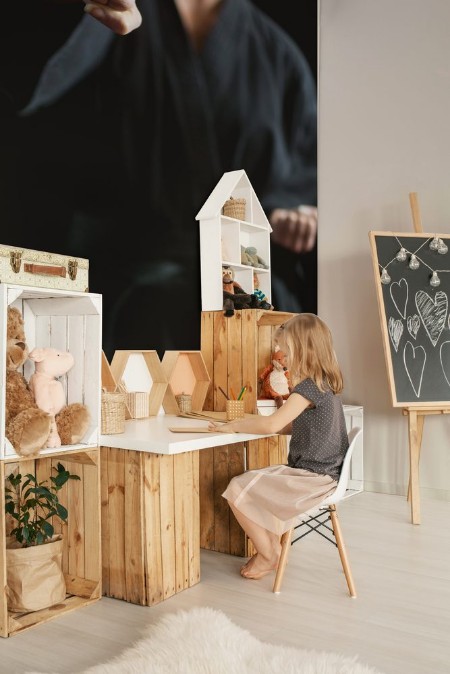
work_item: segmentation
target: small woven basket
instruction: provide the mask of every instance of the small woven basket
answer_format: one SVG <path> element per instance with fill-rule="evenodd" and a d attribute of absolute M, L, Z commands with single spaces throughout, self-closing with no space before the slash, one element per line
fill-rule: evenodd
<path fill-rule="evenodd" d="M 132 392 L 126 392 L 126 398 L 127 404 L 131 417 L 135 419 L 149 417 L 149 392 L 134 391 Z"/>
<path fill-rule="evenodd" d="M 125 429 L 125 394 L 118 392 L 110 392 L 102 391 L 101 398 L 101 434 L 112 434 L 123 433 Z"/>
<path fill-rule="evenodd" d="M 192 395 L 181 393 L 183 394 L 176 395 L 175 397 L 180 410 L 180 412 L 190 413 L 192 410 Z"/>
<path fill-rule="evenodd" d="M 246 204 L 246 199 L 242 198 L 234 198 L 232 197 L 224 203 L 223 208 L 223 215 L 233 218 L 241 220 L 245 220 Z"/>

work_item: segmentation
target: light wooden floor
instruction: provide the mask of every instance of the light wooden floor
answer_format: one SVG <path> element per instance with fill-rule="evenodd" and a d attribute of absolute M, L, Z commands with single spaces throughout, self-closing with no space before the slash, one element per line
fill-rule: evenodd
<path fill-rule="evenodd" d="M 314 533 L 292 548 L 281 594 L 275 595 L 271 592 L 272 576 L 256 581 L 242 579 L 237 573 L 243 559 L 202 550 L 202 579 L 199 584 L 154 607 L 141 607 L 105 597 L 95 604 L 8 639 L 0 639 L 0 672 L 19 674 L 31 671 L 62 674 L 78 672 L 89 666 L 103 662 L 118 654 L 139 637 L 143 628 L 155 622 L 164 614 L 197 606 L 208 606 L 222 610 L 234 622 L 264 641 L 307 649 L 334 651 L 349 655 L 359 655 L 361 661 L 387 674 L 450 674 L 450 503 L 422 499 L 422 525 L 410 525 L 409 507 L 403 497 L 369 493 L 362 493 L 340 505 L 340 518 L 358 593 L 356 600 L 348 596 L 336 548 Z"/>

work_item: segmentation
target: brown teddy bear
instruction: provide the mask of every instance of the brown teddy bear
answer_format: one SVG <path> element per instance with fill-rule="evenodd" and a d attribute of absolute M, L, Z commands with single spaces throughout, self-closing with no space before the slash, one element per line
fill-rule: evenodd
<path fill-rule="evenodd" d="M 46 444 L 51 429 L 51 419 L 49 415 L 40 409 L 36 403 L 26 380 L 18 370 L 27 360 L 29 351 L 26 342 L 23 319 L 19 310 L 13 307 L 8 307 L 7 324 L 6 367 L 6 400 L 5 435 L 19 456 L 31 456 L 37 454 Z"/>

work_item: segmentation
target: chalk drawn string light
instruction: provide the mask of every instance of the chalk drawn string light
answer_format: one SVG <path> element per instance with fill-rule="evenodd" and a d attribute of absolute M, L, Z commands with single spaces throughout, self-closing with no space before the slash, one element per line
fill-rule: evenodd
<path fill-rule="evenodd" d="M 431 273 L 429 282 L 431 287 L 438 287 L 442 283 L 437 273 L 445 273 L 450 271 L 450 269 L 443 270 L 439 269 L 434 269 L 427 264 L 421 257 L 416 254 L 427 244 L 429 249 L 444 256 L 448 251 L 448 247 L 441 238 L 435 236 L 427 239 L 413 252 L 409 251 L 401 242 L 397 237 L 395 237 L 400 247 L 394 258 L 385 265 L 378 264 L 381 271 L 380 280 L 382 284 L 387 285 L 391 284 L 391 276 L 389 275 L 388 268 L 393 262 L 404 262 L 408 261 L 408 267 L 413 271 L 418 269 L 422 264 L 429 269 Z"/>

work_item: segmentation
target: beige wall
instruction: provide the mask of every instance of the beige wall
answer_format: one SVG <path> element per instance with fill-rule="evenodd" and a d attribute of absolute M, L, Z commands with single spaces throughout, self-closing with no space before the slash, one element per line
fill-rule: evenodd
<path fill-rule="evenodd" d="M 364 406 L 364 461 L 366 490 L 397 494 L 406 494 L 408 471 L 407 420 L 391 404 L 383 351 L 368 234 L 370 230 L 413 231 L 409 194 L 417 191 L 424 231 L 450 232 L 450 1 L 443 0 L 321 0 L 319 6 L 319 279 L 318 297 L 319 313 L 331 327 L 346 383 L 344 402 Z M 450 417 L 429 417 L 425 420 L 420 477 L 422 496 L 450 500 Z"/>

